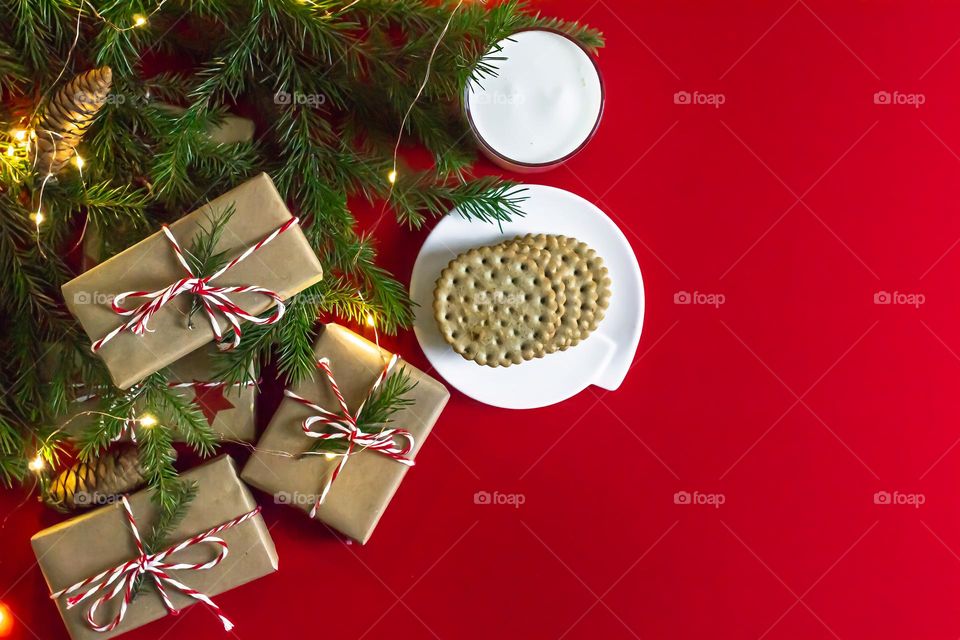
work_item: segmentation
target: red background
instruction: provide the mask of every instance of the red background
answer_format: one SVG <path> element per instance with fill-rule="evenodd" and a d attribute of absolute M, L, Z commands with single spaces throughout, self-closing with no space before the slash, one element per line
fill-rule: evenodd
<path fill-rule="evenodd" d="M 960 633 L 960 520 L 958 516 L 960 331 L 955 283 L 960 263 L 960 90 L 960 8 L 932 2 L 658 2 L 557 0 L 534 3 L 542 12 L 599 26 L 609 40 L 599 59 L 609 92 L 604 120 L 592 145 L 563 168 L 526 179 L 569 189 L 598 204 L 620 224 L 636 251 L 646 282 L 647 315 L 635 367 L 616 393 L 591 388 L 562 405 L 516 413 L 483 406 L 456 393 L 369 545 L 348 545 L 291 509 L 263 504 L 282 561 L 279 573 L 218 597 L 243 640 L 284 633 L 334 638 L 956 638 Z M 16 637 L 66 639 L 27 540 L 57 518 L 32 501 L 12 515 L 0 533 L 0 596 L 18 617 Z M 200 606 L 153 624 L 126 638 L 221 636 L 217 620 Z M 406 278 L 426 230 L 414 234 L 386 223 L 377 230 L 387 265 Z M 523 494 L 522 507 L 476 505 L 472 496 L 479 490 Z M 923 94 L 922 107 L 874 104 L 876 91 Z M 674 104 L 676 91 L 723 94 L 721 107 Z M 673 304 L 677 291 L 723 294 L 720 307 Z M 873 304 L 878 291 L 923 294 L 922 306 Z M 427 366 L 411 332 L 387 343 L 419 366 Z M 677 491 L 722 495 L 722 506 L 674 503 Z M 922 506 L 874 504 L 877 491 L 922 496 Z M 15 508 L 23 494 L 0 494 L 3 510 Z M 260 405 L 266 418 L 276 404 L 275 394 Z M 360 211 L 370 225 L 377 211 Z"/>

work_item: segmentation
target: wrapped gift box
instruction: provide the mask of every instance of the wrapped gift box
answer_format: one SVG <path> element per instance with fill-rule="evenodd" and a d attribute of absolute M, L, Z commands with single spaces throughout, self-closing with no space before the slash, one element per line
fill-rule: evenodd
<path fill-rule="evenodd" d="M 115 502 L 42 531 L 32 537 L 31 543 L 51 594 L 137 558 L 137 548 L 122 503 Z M 278 560 L 274 545 L 262 517 L 258 514 L 217 534 L 229 547 L 229 554 L 215 567 L 200 571 L 181 570 L 169 572 L 175 579 L 211 598 L 219 594 L 276 571 Z M 228 456 L 221 456 L 182 475 L 183 480 L 196 482 L 197 493 L 185 516 L 167 538 L 175 545 L 250 512 L 258 506 L 246 486 L 238 478 L 233 460 Z M 144 589 L 132 600 L 121 623 L 112 631 L 96 632 L 88 624 L 85 616 L 95 596 L 68 610 L 65 595 L 55 600 L 70 635 L 75 640 L 106 640 L 166 616 L 168 612 L 150 578 L 146 576 Z M 147 536 L 159 511 L 146 490 L 130 496 L 129 502 L 140 533 Z M 212 559 L 218 551 L 213 544 L 195 544 L 168 557 L 171 562 L 203 563 Z M 101 624 L 111 620 L 117 613 L 122 595 L 98 608 L 96 619 Z M 197 602 L 168 586 L 167 592 L 174 606 L 179 609 Z"/>
<path fill-rule="evenodd" d="M 339 462 L 321 455 L 297 456 L 312 447 L 314 440 L 303 434 L 302 423 L 315 411 L 290 398 L 285 398 L 257 445 L 257 449 L 241 473 L 244 481 L 273 495 L 275 501 L 294 505 L 308 512 L 313 508 L 315 499 Z M 351 538 L 366 544 L 410 467 L 373 450 L 364 450 L 350 456 L 317 511 L 316 518 Z M 331 370 L 350 409 L 353 413 L 366 396 L 391 355 L 355 333 L 331 323 L 323 329 L 314 349 L 316 357 L 329 359 Z M 449 392 L 441 383 L 407 363 L 401 363 L 416 385 L 407 396 L 414 403 L 397 411 L 389 426 L 405 429 L 414 437 L 415 445 L 407 458 L 413 459 L 429 435 L 449 397 Z M 320 371 L 292 389 L 295 393 L 332 412 L 339 412 L 339 405 L 326 378 Z"/>
<path fill-rule="evenodd" d="M 114 312 L 110 304 L 114 296 L 122 292 L 163 290 L 184 277 L 185 273 L 169 241 L 160 231 L 66 283 L 62 289 L 67 307 L 79 321 L 92 341 L 97 341 L 126 322 L 127 318 Z M 98 351 L 118 388 L 127 388 L 154 372 L 173 363 L 213 340 L 215 335 L 203 311 L 194 315 L 191 329 L 186 321 L 193 294 L 186 293 L 175 297 L 157 311 L 149 321 L 149 331 L 139 336 L 128 330 L 119 333 Z M 269 176 L 261 174 L 172 224 L 170 230 L 183 249 L 187 251 L 200 226 L 208 226 L 208 217 L 234 207 L 234 213 L 224 230 L 217 248 L 232 259 L 259 242 L 292 218 Z M 285 300 L 322 279 L 320 263 L 298 225 L 295 224 L 212 282 L 217 286 L 252 285 L 270 290 Z M 229 294 L 231 300 L 252 315 L 261 314 L 276 304 L 272 298 L 256 292 L 237 292 Z M 229 325 L 220 313 L 216 312 L 217 322 L 224 331 Z M 126 304 L 131 308 L 144 302 L 144 298 L 130 298 Z"/>

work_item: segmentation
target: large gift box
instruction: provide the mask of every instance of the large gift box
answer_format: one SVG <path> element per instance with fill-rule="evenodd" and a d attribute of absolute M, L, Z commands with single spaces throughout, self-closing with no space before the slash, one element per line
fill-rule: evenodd
<path fill-rule="evenodd" d="M 228 384 L 216 379 L 218 371 L 215 357 L 218 350 L 215 345 L 207 345 L 182 358 L 167 368 L 169 384 L 174 391 L 197 406 L 219 440 L 253 442 L 255 438 L 255 401 L 257 389 L 255 384 Z M 60 423 L 67 433 L 77 436 L 97 419 L 97 414 L 102 410 L 99 396 L 96 389 L 85 390 L 81 386 L 78 400 L 70 408 Z M 161 423 L 168 423 L 170 417 L 158 412 L 156 416 Z M 174 439 L 182 442 L 183 436 L 174 430 Z M 137 413 L 148 412 L 151 408 L 140 406 Z M 130 439 L 130 433 L 123 433 L 123 439 Z M 136 425 L 131 425 L 135 437 Z"/>
<path fill-rule="evenodd" d="M 315 254 L 268 175 L 262 173 L 170 225 L 168 230 L 184 252 L 202 227 L 209 227 L 211 216 L 220 215 L 232 207 L 234 211 L 215 248 L 229 260 L 226 270 L 212 280 L 198 284 L 178 258 L 178 250 L 162 230 L 63 285 L 65 304 L 87 332 L 117 386 L 125 389 L 215 339 L 211 318 L 215 320 L 226 345 L 232 342 L 235 331 L 227 319 L 248 321 L 322 279 L 322 269 Z M 188 321 L 192 298 L 199 297 L 198 290 L 205 291 L 204 307 Z M 277 311 L 259 322 L 276 320 Z"/>
<path fill-rule="evenodd" d="M 241 475 L 246 482 L 271 494 L 277 502 L 288 503 L 309 512 L 315 510 L 315 517 L 359 543 L 366 543 L 394 495 L 449 398 L 449 392 L 441 383 L 407 363 L 400 363 L 415 385 L 406 397 L 413 402 L 396 412 L 387 428 L 405 430 L 413 440 L 413 446 L 401 456 L 394 457 L 372 447 L 358 446 L 345 460 L 340 456 L 318 455 L 299 455 L 310 450 L 314 441 L 303 432 L 304 421 L 318 414 L 316 410 L 290 397 L 285 397 Z M 329 324 L 323 329 L 313 351 L 318 360 L 325 359 L 351 414 L 355 413 L 383 372 L 392 355 L 343 326 Z M 334 414 L 341 414 L 340 404 L 326 375 L 321 370 L 289 391 Z M 316 504 L 325 487 L 330 487 L 321 504 Z"/>
<path fill-rule="evenodd" d="M 183 547 L 164 557 L 147 559 L 184 588 L 163 580 L 163 590 L 175 611 L 207 598 L 214 611 L 221 615 L 226 628 L 230 627 L 228 611 L 219 611 L 214 599 L 216 595 L 276 571 L 278 560 L 272 539 L 250 491 L 238 478 L 233 460 L 228 456 L 222 456 L 181 475 L 182 480 L 196 482 L 197 492 L 183 519 L 168 536 L 169 544 Z M 167 616 L 168 609 L 157 589 L 157 579 L 147 572 L 139 576 L 145 588 L 133 593 L 119 623 L 105 631 L 96 631 L 86 617 L 91 614 L 95 625 L 109 628 L 121 612 L 125 594 L 122 588 L 112 599 L 100 600 L 126 579 L 135 580 L 129 568 L 136 565 L 140 555 L 125 505 L 118 501 L 39 532 L 30 539 L 38 562 L 52 594 L 77 587 L 54 599 L 73 640 L 105 640 Z M 142 538 L 147 538 L 159 512 L 147 490 L 128 497 L 130 513 Z M 72 607 L 68 606 L 69 599 L 80 597 L 102 585 L 102 589 L 93 592 Z M 198 565 L 202 567 L 172 569 L 157 563 Z M 224 553 L 221 544 L 200 537 L 204 534 L 221 539 L 229 553 Z M 126 570 L 108 585 L 114 570 Z"/>

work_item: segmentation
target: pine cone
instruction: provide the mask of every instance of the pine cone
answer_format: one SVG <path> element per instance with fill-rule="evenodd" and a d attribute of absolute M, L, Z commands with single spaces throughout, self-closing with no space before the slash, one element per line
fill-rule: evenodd
<path fill-rule="evenodd" d="M 87 508 L 104 504 L 112 498 L 133 491 L 145 483 L 137 446 L 130 444 L 124 444 L 105 452 L 96 459 L 87 462 L 79 461 L 59 473 L 52 481 L 44 496 L 44 501 L 53 508 L 64 511 Z"/>
<path fill-rule="evenodd" d="M 77 146 L 96 115 L 105 102 L 111 88 L 112 70 L 107 66 L 82 73 L 71 80 L 56 93 L 46 106 L 35 129 L 36 136 L 31 147 L 31 160 L 41 176 L 59 173 L 73 156 Z"/>

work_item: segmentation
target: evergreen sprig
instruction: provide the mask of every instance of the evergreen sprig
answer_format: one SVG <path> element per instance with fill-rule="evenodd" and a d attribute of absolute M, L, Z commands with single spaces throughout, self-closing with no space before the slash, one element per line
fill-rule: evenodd
<path fill-rule="evenodd" d="M 95 420 L 78 434 L 79 456 L 84 460 L 93 459 L 106 449 L 128 428 L 135 430 L 141 465 L 156 502 L 164 510 L 171 509 L 178 501 L 177 474 L 173 464 L 177 456 L 173 448 L 174 435 L 179 434 L 190 448 L 203 456 L 210 456 L 217 447 L 217 438 L 197 406 L 168 385 L 168 376 L 159 371 L 125 392 L 107 384 L 84 391 L 99 396 L 98 408 L 92 412 Z M 158 418 L 157 424 L 148 427 L 129 423 L 130 419 L 139 421 L 146 413 Z"/>
<path fill-rule="evenodd" d="M 374 391 L 366 401 L 357 421 L 358 428 L 367 433 L 376 433 L 390 427 L 394 416 L 397 412 L 414 404 L 414 400 L 408 396 L 418 383 L 413 381 L 405 367 L 401 367 L 386 378 L 376 391 Z M 341 453 L 347 450 L 347 443 L 342 439 L 315 439 L 311 446 L 310 451 L 324 451 Z"/>
<path fill-rule="evenodd" d="M 180 481 L 171 492 L 171 499 L 170 506 L 166 509 L 161 510 L 159 516 L 149 532 L 144 539 L 145 550 L 149 553 L 158 553 L 168 547 L 172 542 L 169 537 L 175 528 L 180 524 L 187 513 L 191 504 L 196 496 L 198 487 L 195 482 Z"/>

